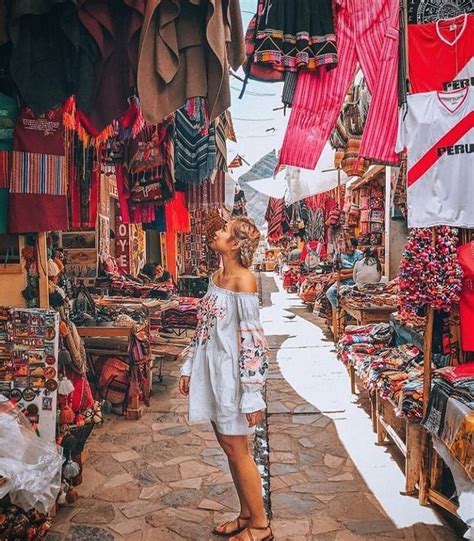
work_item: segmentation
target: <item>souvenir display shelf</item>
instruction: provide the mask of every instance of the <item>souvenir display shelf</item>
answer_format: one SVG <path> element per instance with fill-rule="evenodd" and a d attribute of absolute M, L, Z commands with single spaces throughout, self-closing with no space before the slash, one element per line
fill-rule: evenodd
<path fill-rule="evenodd" d="M 54 442 L 56 437 L 58 370 L 59 316 L 56 312 L 42 309 L 4 308 L 0 309 L 0 392 L 17 403 L 23 412 L 36 428 L 39 436 L 46 441 Z"/>

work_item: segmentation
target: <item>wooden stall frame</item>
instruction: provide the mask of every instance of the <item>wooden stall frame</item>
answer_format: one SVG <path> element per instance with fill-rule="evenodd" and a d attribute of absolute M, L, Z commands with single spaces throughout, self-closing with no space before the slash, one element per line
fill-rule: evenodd
<path fill-rule="evenodd" d="M 381 398 L 379 393 L 375 393 L 376 397 L 376 416 L 377 438 L 377 445 L 386 445 L 388 439 L 395 444 L 405 459 L 405 490 L 400 494 L 413 496 L 417 494 L 421 471 L 420 465 L 421 463 L 423 437 L 422 435 L 424 431 L 420 424 L 410 420 L 405 417 L 400 417 L 400 421 L 405 423 L 405 438 L 403 439 L 392 426 L 387 418 L 387 412 L 389 407 L 395 415 L 396 406 L 390 400 Z"/>
<path fill-rule="evenodd" d="M 79 327 L 77 328 L 79 336 L 86 338 L 98 337 L 117 338 L 127 338 L 128 341 L 132 334 L 132 328 L 126 327 L 92 327 Z M 143 414 L 143 408 L 140 404 L 139 395 L 134 394 L 129 397 L 129 399 L 125 413 L 126 420 L 139 420 Z M 88 352 L 98 355 L 111 355 L 116 354 L 122 357 L 125 355 L 123 351 L 92 349 L 88 349 Z M 130 370 L 134 370 L 133 365 Z"/>

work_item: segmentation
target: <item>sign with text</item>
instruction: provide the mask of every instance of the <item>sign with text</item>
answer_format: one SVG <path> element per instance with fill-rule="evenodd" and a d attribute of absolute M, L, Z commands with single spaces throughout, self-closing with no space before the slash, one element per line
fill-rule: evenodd
<path fill-rule="evenodd" d="M 119 267 L 127 273 L 131 272 L 130 243 L 130 225 L 122 222 L 120 212 L 117 212 L 116 219 L 116 230 L 115 234 L 116 250 L 116 260 Z"/>

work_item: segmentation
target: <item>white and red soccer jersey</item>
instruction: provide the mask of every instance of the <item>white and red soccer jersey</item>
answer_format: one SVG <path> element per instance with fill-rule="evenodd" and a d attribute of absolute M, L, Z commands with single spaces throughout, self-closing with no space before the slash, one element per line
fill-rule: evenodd
<path fill-rule="evenodd" d="M 407 150 L 407 179 L 408 227 L 413 228 L 447 225 L 468 228 L 474 228 L 474 88 L 468 87 L 457 91 L 420 93 L 408 96 L 408 110 L 401 109 L 396 152 Z"/>
<path fill-rule="evenodd" d="M 426 24 L 408 25 L 409 75 L 412 93 L 430 92 L 436 90 L 440 91 L 455 90 L 474 85 L 474 14 L 469 15 L 461 15 L 455 18 Z"/>

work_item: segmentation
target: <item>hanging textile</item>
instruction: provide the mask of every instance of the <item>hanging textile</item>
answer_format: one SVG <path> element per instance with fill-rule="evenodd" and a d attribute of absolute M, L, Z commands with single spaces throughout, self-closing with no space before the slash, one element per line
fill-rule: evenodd
<path fill-rule="evenodd" d="M 118 146 L 123 157 L 124 146 L 126 141 L 137 136 L 145 125 L 141 109 L 137 98 L 133 96 L 128 99 L 128 106 L 125 112 L 104 129 L 101 131 L 96 129 L 88 116 L 78 108 L 74 97 L 69 98 L 65 103 L 63 108 L 64 112 L 64 122 L 66 127 L 71 130 L 77 132 L 80 139 L 85 146 L 94 146 L 98 148 L 106 145 L 103 149 L 105 159 L 109 148 Z M 118 151 L 116 147 L 114 151 Z"/>
<path fill-rule="evenodd" d="M 285 220 L 285 204 L 283 199 L 270 198 L 268 204 L 267 210 L 265 215 L 265 219 L 268 224 L 268 229 L 267 236 L 269 240 L 276 241 L 280 239 L 283 235 L 283 223 Z"/>
<path fill-rule="evenodd" d="M 399 163 L 399 158 L 395 151 L 396 133 L 398 122 L 397 114 L 398 110 L 397 88 L 399 32 L 398 0 L 375 0 L 369 3 L 362 3 L 357 0 L 347 0 L 336 5 L 336 19 L 339 61 L 335 69 L 300 73 L 290 119 L 278 163 L 314 170 L 335 125 L 349 86 L 353 80 L 360 61 L 372 98 L 369 113 L 360 148 L 360 155 L 375 162 L 393 165 Z M 372 51 L 379 51 L 375 56 Z"/>
<path fill-rule="evenodd" d="M 19 115 L 15 126 L 14 143 L 14 150 L 34 153 L 58 155 L 65 156 L 65 129 L 63 121 L 63 111 L 61 106 L 58 106 L 41 115 L 36 115 L 31 108 L 26 108 L 22 109 Z"/>
<path fill-rule="evenodd" d="M 228 125 L 228 118 L 225 113 L 217 118 L 214 123 L 215 124 L 216 146 L 216 167 L 218 170 L 226 172 L 228 170 L 227 161 L 227 138 L 229 126 Z"/>
<path fill-rule="evenodd" d="M 232 212 L 232 217 L 246 216 L 247 214 L 246 203 L 246 199 L 244 191 L 238 187 L 236 187 L 236 192 L 234 200 L 234 206 Z"/>
<path fill-rule="evenodd" d="M 308 219 L 306 225 L 306 229 L 307 239 L 311 241 L 319 241 L 323 242 L 325 238 L 325 218 L 323 209 L 318 209 L 314 210 L 308 207 Z"/>
<path fill-rule="evenodd" d="M 430 306 L 434 309 L 449 312 L 453 304 L 458 303 L 462 287 L 463 271 L 458 261 L 457 245 L 458 247 L 458 229 L 445 226 L 440 226 L 435 229 L 435 240 L 433 244 L 433 232 L 431 228 L 412 229 L 400 263 L 399 295 L 400 307 L 400 314 L 402 318 L 418 313 L 419 309 L 425 306 Z"/>
<path fill-rule="evenodd" d="M 407 218 L 407 163 L 406 158 L 402 158 L 401 166 L 398 173 L 395 177 L 395 182 L 392 188 L 392 207 L 391 214 L 392 219 Z"/>
<path fill-rule="evenodd" d="M 9 198 L 9 194 L 7 189 L 0 188 L 0 234 L 6 234 L 8 231 L 8 220 Z"/>
<path fill-rule="evenodd" d="M 17 100 L 9 96 L 0 93 L 0 151 L 13 150 L 14 128 L 18 113 L 18 105 Z"/>
<path fill-rule="evenodd" d="M 217 171 L 215 176 L 211 179 L 207 179 L 201 184 L 193 184 L 187 186 L 187 197 L 188 207 L 194 209 L 200 208 L 204 209 L 208 207 L 213 207 L 222 208 L 225 202 L 225 173 L 221 171 Z"/>
<path fill-rule="evenodd" d="M 68 229 L 68 221 L 67 198 L 63 196 L 39 195 L 35 194 L 22 194 L 10 193 L 9 200 L 9 233 L 16 234 L 21 234 L 45 231 L 60 231 Z"/>
<path fill-rule="evenodd" d="M 15 125 L 14 150 L 12 157 L 10 185 L 10 192 L 9 232 L 20 233 L 68 229 L 67 194 L 68 174 L 65 153 L 65 131 L 62 119 L 62 107 L 56 107 L 41 115 L 36 115 L 31 108 L 23 108 Z"/>
<path fill-rule="evenodd" d="M 165 207 L 165 217 L 167 229 L 168 232 L 181 233 L 187 233 L 191 232 L 190 216 L 189 211 L 186 205 L 186 194 L 183 192 L 175 192 L 175 193 L 172 199 Z"/>
<path fill-rule="evenodd" d="M 157 125 L 147 125 L 136 138 L 130 141 L 128 152 L 130 158 L 127 166 L 128 180 L 130 188 L 130 201 L 133 207 L 150 204 L 161 205 L 169 201 L 174 194 L 174 152 L 173 141 L 174 125 L 171 119 Z M 152 220 L 146 220 L 146 224 L 153 220 L 154 216 Z"/>
<path fill-rule="evenodd" d="M 77 134 L 72 133 L 68 151 L 69 179 L 70 227 L 75 230 L 95 228 L 97 219 L 100 176 L 100 155 L 94 147 L 85 147 Z"/>
<path fill-rule="evenodd" d="M 293 102 L 294 95 L 296 90 L 297 79 L 298 75 L 297 72 L 286 72 L 282 94 L 282 102 L 285 106 L 290 107 L 292 106 Z"/>
<path fill-rule="evenodd" d="M 0 234 L 6 234 L 8 225 L 8 190 L 10 181 L 11 167 L 11 159 L 12 155 L 11 151 L 13 147 L 14 127 L 18 112 L 18 106 L 16 100 L 4 94 L 0 94 Z M 6 27 L 6 16 L 3 20 Z"/>
<path fill-rule="evenodd" d="M 408 26 L 409 77 L 412 93 L 428 92 L 436 90 L 440 91 L 455 90 L 469 85 L 470 78 L 474 78 L 474 14 L 470 15 L 462 15 L 457 18 L 419 25 L 412 25 Z"/>
<path fill-rule="evenodd" d="M 52 195 L 67 195 L 67 171 L 66 160 L 64 156 L 58 156 L 43 154 L 37 154 L 13 151 L 10 191 L 14 193 L 22 193 Z"/>
<path fill-rule="evenodd" d="M 188 99 L 198 96 L 208 98 L 210 120 L 214 120 L 230 107 L 229 64 L 235 71 L 241 66 L 244 60 L 243 32 L 239 0 L 211 0 L 207 2 L 191 2 L 148 0 L 141 36 L 138 73 L 138 88 L 146 120 L 151 123 L 161 122 L 165 117 L 184 106 Z"/>
<path fill-rule="evenodd" d="M 334 31 L 332 0 L 320 0 L 316 2 L 309 0 L 273 0 L 269 2 L 265 0 L 260 0 L 259 7 L 263 5 L 263 11 L 258 20 L 258 24 L 253 62 L 273 65 L 274 70 L 281 71 L 315 70 L 322 66 L 335 66 L 337 62 L 337 55 L 336 38 Z"/>
<path fill-rule="evenodd" d="M 0 189 L 8 189 L 10 184 L 11 169 L 12 163 L 12 158 L 13 152 L 0 150 Z"/>
<path fill-rule="evenodd" d="M 474 144 L 470 135 L 474 126 L 474 88 L 468 87 L 461 90 L 452 92 L 432 92 L 408 95 L 407 112 L 401 109 L 397 151 L 407 150 L 408 170 L 408 224 L 409 228 L 443 225 L 469 228 L 474 227 L 474 216 L 472 212 L 474 205 L 474 184 L 471 179 L 474 168 Z"/>
<path fill-rule="evenodd" d="M 151 230 L 156 231 L 164 234 L 167 230 L 165 211 L 166 206 L 161 207 L 155 207 L 155 218 L 153 221 L 143 224 L 143 230 Z"/>
<path fill-rule="evenodd" d="M 175 171 L 176 179 L 186 184 L 201 183 L 211 176 L 216 167 L 216 136 L 214 124 L 209 124 L 207 108 L 205 100 L 197 98 L 188 101 L 187 105 L 176 112 L 175 119 L 176 126 L 175 147 Z"/>
<path fill-rule="evenodd" d="M 10 68 L 12 77 L 16 84 L 25 103 L 40 115 L 61 103 L 70 95 L 74 93 L 74 81 L 73 70 L 75 63 L 76 44 L 71 41 L 75 35 L 68 35 L 63 25 L 76 14 L 75 2 L 71 0 L 50 0 L 46 2 L 32 2 L 28 0 L 16 0 L 9 3 L 8 27 L 12 45 Z M 77 26 L 80 22 L 76 18 Z"/>
<path fill-rule="evenodd" d="M 96 65 L 95 79 L 96 85 L 92 101 L 92 107 L 85 111 L 95 129 L 101 132 L 128 109 L 128 98 L 132 95 L 132 90 L 136 85 L 136 77 L 138 57 L 138 47 L 145 9 L 146 0 L 80 0 L 78 3 L 79 17 L 83 25 L 94 39 L 100 51 Z"/>
<path fill-rule="evenodd" d="M 474 325 L 474 240 L 459 247 L 458 252 L 458 259 L 464 274 L 459 306 L 460 312 L 461 340 L 462 351 L 474 351 L 474 335 L 473 331 Z"/>
<path fill-rule="evenodd" d="M 474 13 L 474 0 L 408 0 L 408 22 L 412 24 L 422 24 L 434 22 L 444 19 L 452 18 L 465 13 Z"/>

